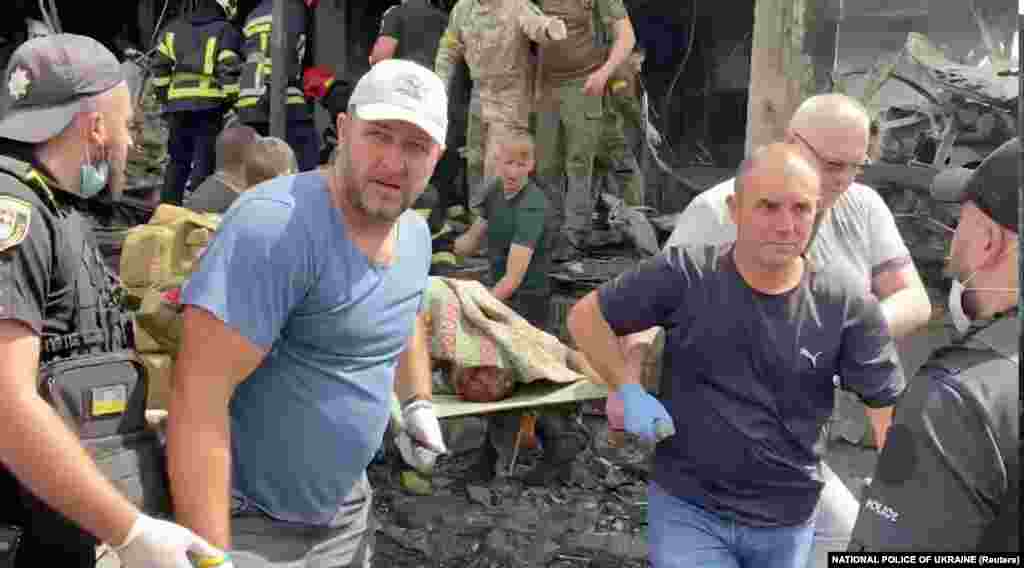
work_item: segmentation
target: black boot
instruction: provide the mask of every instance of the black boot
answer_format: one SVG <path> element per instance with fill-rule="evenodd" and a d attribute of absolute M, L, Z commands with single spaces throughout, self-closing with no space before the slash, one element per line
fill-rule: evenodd
<path fill-rule="evenodd" d="M 584 426 L 566 414 L 551 413 L 538 416 L 537 428 L 544 445 L 544 456 L 535 468 L 523 477 L 524 484 L 534 486 L 548 486 L 559 480 L 566 482 L 571 480 L 572 467 L 577 456 L 588 448 L 590 437 Z"/>
<path fill-rule="evenodd" d="M 484 437 L 484 441 L 479 460 L 472 467 L 468 473 L 469 480 L 480 483 L 490 483 L 497 475 L 497 471 L 501 456 L 500 447 L 504 451 L 510 451 L 518 431 L 519 413 L 509 412 L 499 412 L 487 416 L 487 431 Z"/>
<path fill-rule="evenodd" d="M 478 461 L 467 471 L 466 481 L 470 482 L 488 484 L 496 477 L 497 471 L 497 463 L 499 459 L 499 454 L 493 445 L 489 440 L 485 440 Z"/>

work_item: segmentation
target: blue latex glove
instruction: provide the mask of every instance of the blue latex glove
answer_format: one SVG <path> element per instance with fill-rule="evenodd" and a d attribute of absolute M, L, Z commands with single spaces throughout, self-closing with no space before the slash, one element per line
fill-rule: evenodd
<path fill-rule="evenodd" d="M 639 384 L 632 383 L 621 386 L 618 392 L 623 399 L 624 413 L 624 424 L 625 430 L 638 436 L 645 442 L 658 442 L 670 436 L 675 434 L 674 422 L 660 401 L 651 395 Z"/>

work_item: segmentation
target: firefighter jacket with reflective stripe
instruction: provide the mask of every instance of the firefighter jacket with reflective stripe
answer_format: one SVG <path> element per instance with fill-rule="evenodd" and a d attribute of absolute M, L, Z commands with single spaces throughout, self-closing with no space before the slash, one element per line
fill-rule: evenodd
<path fill-rule="evenodd" d="M 271 93 L 267 88 L 272 78 L 272 53 L 271 39 L 273 0 L 263 0 L 250 14 L 243 29 L 243 56 L 244 66 L 241 79 L 241 87 L 235 110 L 243 123 L 269 123 Z M 286 0 L 286 18 L 285 51 L 287 55 L 287 121 L 312 121 L 313 106 L 304 96 L 302 81 L 303 64 L 308 42 L 307 31 L 308 17 L 307 8 L 302 0 Z"/>
<path fill-rule="evenodd" d="M 164 104 L 164 112 L 206 110 L 221 107 L 227 108 L 236 100 L 239 90 L 239 79 L 242 68 L 241 50 L 242 42 L 238 29 L 221 16 L 194 15 L 189 18 L 174 20 L 162 34 L 153 64 L 153 82 L 157 96 Z"/>

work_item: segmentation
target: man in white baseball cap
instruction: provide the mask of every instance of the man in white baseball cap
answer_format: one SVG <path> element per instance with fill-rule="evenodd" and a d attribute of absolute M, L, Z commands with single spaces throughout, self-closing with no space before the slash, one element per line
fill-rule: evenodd
<path fill-rule="evenodd" d="M 417 317 L 430 265 L 431 239 L 426 222 L 409 208 L 424 189 L 443 150 L 447 127 L 445 87 L 433 72 L 411 61 L 385 60 L 373 67 L 355 86 L 347 112 L 337 116 L 338 154 L 329 169 L 276 178 L 247 191 L 232 206 L 183 293 L 184 335 L 170 403 L 169 470 L 179 520 L 221 548 L 262 556 L 271 566 L 370 566 L 374 526 L 365 469 L 381 443 L 388 421 L 392 390 L 403 403 L 404 434 L 422 466 L 446 450 L 432 402 L 426 339 Z"/>

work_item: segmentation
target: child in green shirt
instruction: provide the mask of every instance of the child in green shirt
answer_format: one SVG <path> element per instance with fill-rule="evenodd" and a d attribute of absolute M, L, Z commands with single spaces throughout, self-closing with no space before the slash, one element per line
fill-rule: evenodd
<path fill-rule="evenodd" d="M 546 330 L 548 326 L 550 295 L 548 276 L 550 264 L 550 237 L 552 233 L 552 210 L 544 191 L 529 176 L 535 165 L 533 140 L 528 134 L 514 134 L 496 141 L 495 156 L 496 178 L 492 181 L 481 207 L 481 215 L 469 230 L 454 242 L 454 252 L 460 255 L 469 255 L 479 250 L 482 239 L 486 235 L 491 266 L 492 294 L 509 305 L 536 327 Z"/>

